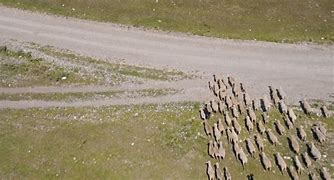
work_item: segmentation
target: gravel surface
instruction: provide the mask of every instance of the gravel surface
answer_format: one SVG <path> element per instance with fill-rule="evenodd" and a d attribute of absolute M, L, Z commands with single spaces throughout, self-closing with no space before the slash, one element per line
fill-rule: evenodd
<path fill-rule="evenodd" d="M 190 89 L 188 90 L 195 89 L 202 89 L 208 91 L 206 87 L 200 85 L 205 85 L 203 80 L 195 79 L 193 80 L 182 80 L 173 82 L 165 81 L 146 81 L 145 83 L 141 84 L 124 83 L 118 86 L 95 86 L 91 85 L 85 86 L 55 86 L 33 87 L 28 87 L 6 88 L 0 88 L 0 93 L 12 94 L 27 93 L 67 93 L 84 92 L 82 93 L 89 92 L 98 92 L 115 91 L 128 90 L 128 91 L 148 89 Z M 195 84 L 200 84 L 197 86 L 192 86 Z M 202 90 L 197 90 L 200 91 Z"/>
<path fill-rule="evenodd" d="M 39 108 L 62 107 L 88 107 L 86 106 L 96 107 L 116 105 L 127 105 L 150 104 L 160 104 L 176 102 L 196 102 L 204 100 L 201 96 L 197 96 L 194 99 L 194 94 L 186 92 L 187 93 L 180 93 L 173 95 L 162 96 L 156 97 L 149 97 L 127 98 L 118 98 L 105 100 L 83 101 L 70 102 L 56 101 L 49 101 L 33 100 L 11 101 L 0 101 L 0 109 L 8 109 L 6 108 L 15 109 Z M 196 94 L 199 95 L 201 94 Z"/>
<path fill-rule="evenodd" d="M 267 86 L 272 85 L 277 87 L 281 86 L 288 95 L 288 102 L 294 103 L 303 98 L 308 98 L 326 100 L 334 100 L 330 96 L 334 91 L 334 45 L 283 44 L 249 41 L 237 41 L 193 36 L 175 33 L 158 32 L 130 27 L 126 27 L 109 23 L 102 23 L 28 12 L 4 7 L 0 7 L 0 37 L 8 39 L 12 38 L 21 41 L 38 43 L 44 45 L 50 45 L 60 48 L 65 48 L 84 55 L 107 59 L 113 61 L 121 59 L 126 63 L 159 68 L 171 68 L 180 70 L 197 72 L 205 77 L 198 83 L 194 83 L 193 88 L 206 86 L 206 79 L 211 78 L 212 73 L 223 73 L 227 75 L 232 75 L 246 84 L 252 95 L 260 97 L 267 92 Z M 201 92 L 197 98 L 195 92 L 192 99 L 203 100 Z"/>

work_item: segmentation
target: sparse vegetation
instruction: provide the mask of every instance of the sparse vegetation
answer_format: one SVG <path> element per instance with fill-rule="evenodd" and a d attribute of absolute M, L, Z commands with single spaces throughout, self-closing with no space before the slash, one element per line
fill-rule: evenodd
<path fill-rule="evenodd" d="M 175 70 L 171 70 L 165 69 L 163 70 L 151 68 L 125 64 L 121 63 L 112 63 L 105 60 L 96 59 L 89 57 L 82 56 L 68 50 L 61 50 L 61 51 L 49 46 L 45 46 L 43 47 L 37 47 L 36 49 L 40 50 L 45 53 L 49 55 L 54 56 L 58 58 L 66 58 L 66 60 L 75 62 L 80 64 L 93 66 L 101 71 L 103 71 L 111 73 L 118 77 L 118 78 L 124 76 L 148 79 L 170 81 L 184 79 L 188 78 L 192 78 L 194 75 L 187 74 L 183 72 Z"/>
<path fill-rule="evenodd" d="M 46 12 L 61 15 L 107 22 L 111 22 L 138 26 L 142 26 L 170 31 L 188 32 L 193 34 L 234 39 L 240 39 L 259 40 L 279 42 L 301 42 L 332 43 L 334 40 L 334 31 L 333 4 L 331 0 L 306 1 L 291 0 L 277 1 L 266 1 L 262 0 L 252 1 L 234 0 L 236 1 L 223 0 L 203 1 L 199 0 L 167 1 L 153 1 L 142 0 L 136 1 L 128 0 L 118 1 L 112 0 L 108 1 L 72 0 L 65 1 L 43 0 L 0 0 L 3 5 L 36 11 Z"/>
<path fill-rule="evenodd" d="M 124 64 L 117 62 L 109 62 L 105 60 L 96 59 L 89 57 L 79 55 L 67 50 L 59 50 L 49 46 L 41 47 L 37 44 L 26 43 L 26 51 L 8 49 L 0 50 L 0 59 L 1 57 L 0 68 L 1 72 L 0 77 L 0 86 L 5 87 L 13 87 L 61 85 L 116 85 L 127 81 L 135 83 L 141 83 L 145 80 L 150 80 L 169 81 L 193 78 L 194 75 L 175 70 L 163 69 L 157 69 Z M 37 55 L 32 56 L 32 51 L 37 52 Z"/>
<path fill-rule="evenodd" d="M 313 108 L 321 109 L 319 108 L 324 105 L 327 106 L 328 109 L 333 111 L 334 109 L 334 101 L 328 101 L 314 100 L 309 101 L 311 102 L 312 109 Z"/>
<path fill-rule="evenodd" d="M 33 58 L 30 53 L 19 51 L 18 52 L 9 50 L 8 49 L 4 51 L 0 51 L 0 56 L 1 60 L 0 65 L 0 80 L 0 86 L 7 87 L 29 86 L 38 85 L 54 85 L 77 84 L 90 84 L 95 81 L 94 77 L 81 75 L 80 74 L 65 68 L 57 66 L 51 63 L 47 62 L 40 58 Z"/>

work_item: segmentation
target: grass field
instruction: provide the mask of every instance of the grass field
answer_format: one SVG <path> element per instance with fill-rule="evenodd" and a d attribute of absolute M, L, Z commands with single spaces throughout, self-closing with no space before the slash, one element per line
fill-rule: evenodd
<path fill-rule="evenodd" d="M 120 1 L 112 0 L 69 0 L 65 1 L 55 0 L 0 0 L 3 5 L 36 11 L 46 12 L 60 15 L 100 21 L 118 23 L 137 26 L 141 26 L 169 31 L 173 31 L 186 32 L 198 35 L 218 37 L 233 39 L 241 39 L 270 41 L 277 42 L 301 42 L 333 43 L 334 39 L 334 3 L 330 0 L 312 0 L 308 1 L 300 0 L 284 0 L 280 1 L 266 0 L 245 1 L 241 0 L 183 0 L 179 1 L 167 0 L 124 0 Z"/>
<path fill-rule="evenodd" d="M 117 106 L 102 108 L 66 108 L 15 110 L 1 110 L 0 117 L 0 177 L 7 179 L 51 179 L 55 178 L 88 179 L 102 178 L 121 179 L 195 179 L 205 176 L 203 169 L 206 156 L 204 138 L 200 122 L 193 110 L 199 107 L 195 104 L 184 103 L 177 105 L 171 104 L 163 105 L 127 106 Z"/>
<path fill-rule="evenodd" d="M 205 179 L 205 161 L 210 160 L 214 162 L 207 154 L 207 138 L 204 133 L 198 114 L 199 103 L 179 103 L 178 104 L 127 106 L 115 106 L 96 108 L 59 108 L 15 110 L 6 109 L 0 111 L 0 177 L 7 179 L 52 179 L 56 178 L 87 179 L 105 178 L 118 179 Z M 264 135 L 265 145 L 265 152 L 272 161 L 273 165 L 272 173 L 263 170 L 258 157 L 254 159 L 248 156 L 249 162 L 244 170 L 239 162 L 235 160 L 230 146 L 223 139 L 227 154 L 225 158 L 220 164 L 228 167 L 234 179 L 243 179 L 249 174 L 254 174 L 256 179 L 270 178 L 275 179 L 287 179 L 287 174 L 282 175 L 274 163 L 273 154 L 278 151 L 285 156 L 291 156 L 295 155 L 288 148 L 286 136 L 279 137 L 281 144 L 275 147 L 268 142 Z M 326 119 L 314 117 L 309 117 L 298 113 L 298 125 L 303 125 L 307 130 L 314 122 L 321 121 L 325 123 L 330 135 L 333 136 L 334 118 Z M 332 137 L 323 145 L 316 144 L 327 157 L 324 161 L 314 162 L 318 167 L 327 166 L 333 174 L 334 170 L 330 165 L 333 159 L 333 143 Z M 276 111 L 270 113 L 271 119 L 270 128 L 275 118 L 281 119 L 281 115 Z M 217 114 L 209 120 L 211 124 L 221 116 Z M 249 135 L 244 128 L 241 136 L 242 140 Z M 305 151 L 305 145 L 301 143 L 302 152 Z M 307 174 L 303 172 L 301 179 L 306 178 Z M 308 142 L 312 137 L 308 130 Z M 317 172 L 313 165 L 311 171 Z M 286 160 L 288 164 L 292 164 L 291 160 Z M 243 126 L 242 119 L 239 123 Z M 296 130 L 290 130 L 291 134 Z"/>

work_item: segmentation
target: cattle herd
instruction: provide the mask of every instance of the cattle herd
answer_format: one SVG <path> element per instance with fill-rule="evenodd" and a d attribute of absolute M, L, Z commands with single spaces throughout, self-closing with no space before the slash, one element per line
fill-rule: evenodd
<path fill-rule="evenodd" d="M 210 91 L 213 95 L 211 100 L 205 103 L 200 109 L 200 117 L 203 121 L 204 130 L 208 140 L 208 147 L 207 149 L 210 160 L 206 162 L 206 172 L 209 180 L 233 179 L 233 175 L 227 166 L 225 157 L 229 152 L 237 160 L 233 162 L 241 165 L 243 169 L 246 168 L 250 158 L 254 159 L 258 162 L 258 166 L 267 172 L 272 171 L 272 166 L 277 166 L 280 172 L 288 177 L 295 180 L 300 178 L 302 173 L 306 173 L 310 180 L 319 178 L 327 180 L 331 179 L 328 167 L 324 167 L 319 163 L 324 156 L 320 151 L 320 147 L 326 142 L 327 136 L 326 124 L 319 121 L 312 121 L 310 126 L 305 127 L 297 121 L 303 121 L 302 116 L 297 116 L 296 109 L 287 106 L 285 99 L 286 95 L 282 88 L 275 88 L 269 85 L 269 95 L 264 95 L 260 100 L 252 99 L 248 93 L 243 83 L 239 83 L 232 77 L 228 77 L 213 75 L 213 80 L 208 83 Z M 308 117 L 315 113 L 308 102 L 304 99 L 300 104 L 302 111 Z M 279 151 L 278 145 L 288 148 L 293 154 L 293 156 L 288 157 Z M 320 109 L 321 115 L 327 118 L 330 116 L 328 109 L 324 105 Z M 248 174 L 247 179 L 256 179 L 256 174 Z M 280 116 L 270 117 L 273 111 L 277 112 Z M 274 151 L 266 150 L 266 146 L 271 146 Z M 308 137 L 308 132 L 312 135 Z M 287 163 L 288 160 L 293 163 Z"/>

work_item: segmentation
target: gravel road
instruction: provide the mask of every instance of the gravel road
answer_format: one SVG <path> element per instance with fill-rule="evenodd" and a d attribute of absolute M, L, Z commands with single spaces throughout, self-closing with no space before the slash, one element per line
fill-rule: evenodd
<path fill-rule="evenodd" d="M 108 59 L 112 61 L 123 59 L 125 63 L 149 66 L 159 68 L 172 68 L 185 71 L 197 71 L 207 78 L 213 73 L 222 73 L 234 76 L 247 85 L 253 95 L 259 96 L 267 92 L 267 85 L 280 86 L 284 88 L 289 97 L 288 102 L 295 102 L 302 98 L 307 98 L 327 100 L 333 100 L 334 88 L 334 45 L 284 44 L 250 41 L 238 41 L 201 37 L 175 33 L 159 32 L 130 27 L 126 27 L 109 23 L 102 23 L 55 16 L 2 7 L 0 7 L 0 37 L 11 38 L 21 41 L 32 42 L 68 49 L 84 55 Z M 202 83 L 207 83 L 205 78 Z"/>
<path fill-rule="evenodd" d="M 193 98 L 190 93 L 181 93 L 183 94 L 177 93 L 179 94 L 154 97 L 150 97 L 128 98 L 118 98 L 102 100 L 86 101 L 67 102 L 59 101 L 52 101 L 32 100 L 10 101 L 5 100 L 0 102 L 0 110 L 9 108 L 10 109 L 18 109 L 37 108 L 41 108 L 62 107 L 84 107 L 88 106 L 95 107 L 107 106 L 116 105 L 127 105 L 150 104 L 160 104 L 169 103 L 202 101 L 202 98 L 199 96 L 195 96 L 201 99 Z"/>

